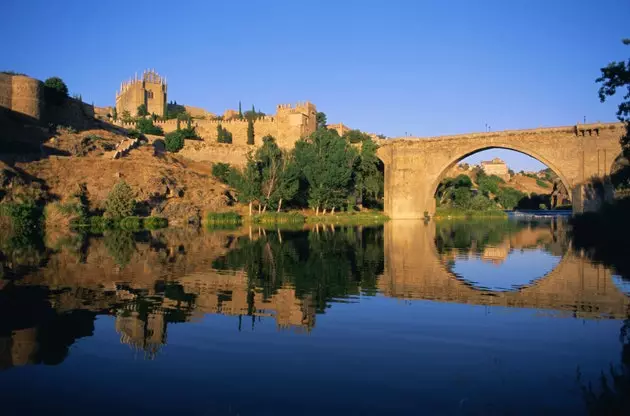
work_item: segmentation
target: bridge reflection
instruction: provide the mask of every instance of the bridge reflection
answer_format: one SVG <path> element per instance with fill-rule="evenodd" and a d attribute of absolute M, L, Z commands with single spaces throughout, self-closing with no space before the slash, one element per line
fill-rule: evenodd
<path fill-rule="evenodd" d="M 623 318 L 627 316 L 630 299 L 621 292 L 613 282 L 611 270 L 601 265 L 592 263 L 583 255 L 574 252 L 563 233 L 554 228 L 526 229 L 511 236 L 500 245 L 484 249 L 481 255 L 486 257 L 507 252 L 508 247 L 522 247 L 546 243 L 550 251 L 563 256 L 558 265 L 551 271 L 518 290 L 503 292 L 484 290 L 473 287 L 449 270 L 447 263 L 451 253 L 440 254 L 436 246 L 436 227 L 417 221 L 393 221 L 385 225 L 384 251 L 385 255 L 385 271 L 379 281 L 379 289 L 387 296 L 409 299 L 427 299 L 445 302 L 543 309 L 565 312 L 577 317 L 589 318 L 606 317 Z"/>

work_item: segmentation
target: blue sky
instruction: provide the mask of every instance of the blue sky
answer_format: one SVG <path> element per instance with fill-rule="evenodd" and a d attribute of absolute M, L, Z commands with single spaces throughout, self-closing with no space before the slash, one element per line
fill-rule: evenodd
<path fill-rule="evenodd" d="M 595 80 L 601 67 L 612 60 L 627 59 L 629 47 L 622 45 L 620 39 L 629 36 L 630 1 L 624 0 L 514 0 L 390 1 L 319 0 L 315 2 L 275 1 L 119 1 L 89 2 L 83 1 L 3 0 L 3 22 L 0 33 L 5 40 L 0 57 L 0 69 L 20 71 L 41 79 L 54 75 L 63 77 L 72 92 L 97 105 L 112 105 L 119 82 L 146 68 L 154 68 L 169 79 L 169 99 L 219 112 L 237 106 L 239 99 L 247 109 L 252 103 L 267 113 L 274 113 L 276 104 L 310 100 L 328 115 L 329 123 L 342 122 L 351 127 L 392 136 L 431 136 L 483 131 L 487 123 L 495 130 L 575 124 L 586 116 L 587 121 L 614 121 L 615 103 L 599 104 Z M 517 170 L 530 167 L 518 156 L 503 157 Z"/>

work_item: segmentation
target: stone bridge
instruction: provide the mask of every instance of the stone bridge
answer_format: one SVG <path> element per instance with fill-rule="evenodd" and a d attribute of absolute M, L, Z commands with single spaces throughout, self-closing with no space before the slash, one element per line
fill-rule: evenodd
<path fill-rule="evenodd" d="M 384 141 L 377 152 L 385 166 L 385 212 L 391 219 L 418 219 L 435 213 L 436 206 L 434 197 L 437 187 L 447 171 L 465 157 L 480 151 L 495 148 L 511 149 L 526 154 L 545 164 L 557 174 L 569 192 L 577 212 L 588 209 L 589 196 L 585 185 L 593 178 L 601 178 L 610 173 L 613 165 L 621 152 L 619 140 L 625 130 L 622 123 L 599 123 L 562 127 L 480 133 L 430 138 L 403 138 Z"/>
<path fill-rule="evenodd" d="M 436 226 L 432 223 L 425 224 L 421 221 L 391 221 L 385 224 L 384 253 L 385 269 L 379 280 L 379 288 L 384 295 L 404 299 L 422 299 L 467 304 L 527 308 L 555 311 L 585 318 L 597 318 L 606 317 L 625 318 L 630 311 L 630 298 L 620 291 L 613 282 L 611 270 L 601 265 L 595 264 L 569 248 L 555 268 L 527 285 L 513 291 L 492 291 L 474 287 L 450 271 L 445 260 L 438 254 L 435 243 Z"/>

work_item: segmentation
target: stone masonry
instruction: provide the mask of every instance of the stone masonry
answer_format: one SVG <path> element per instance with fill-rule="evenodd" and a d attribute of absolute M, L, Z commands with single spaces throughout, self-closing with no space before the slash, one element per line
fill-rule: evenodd
<path fill-rule="evenodd" d="M 434 196 L 438 185 L 448 170 L 465 157 L 482 150 L 497 148 L 511 149 L 531 156 L 545 164 L 556 173 L 575 201 L 574 212 L 580 212 L 594 204 L 588 204 L 588 185 L 594 178 L 603 178 L 610 173 L 613 165 L 621 152 L 619 140 L 624 131 L 622 123 L 606 123 L 523 130 L 479 133 L 419 139 L 409 138 L 379 141 L 380 147 L 377 153 L 385 165 L 385 213 L 393 219 L 416 219 L 434 215 L 436 208 Z"/>

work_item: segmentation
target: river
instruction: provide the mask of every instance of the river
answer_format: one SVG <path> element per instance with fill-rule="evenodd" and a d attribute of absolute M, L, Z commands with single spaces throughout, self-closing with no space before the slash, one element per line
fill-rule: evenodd
<path fill-rule="evenodd" d="M 394 221 L 378 227 L 314 226 L 306 231 L 251 228 L 212 231 L 172 229 L 143 233 L 110 232 L 104 236 L 48 235 L 38 242 L 2 239 L 0 300 L 0 414 L 190 414 L 207 415 L 434 414 L 457 415 L 608 414 L 629 403 L 630 391 L 620 383 L 630 374 L 630 340 L 627 334 L 630 281 L 573 249 L 563 218 L 513 218 L 506 220 L 428 222 Z"/>

